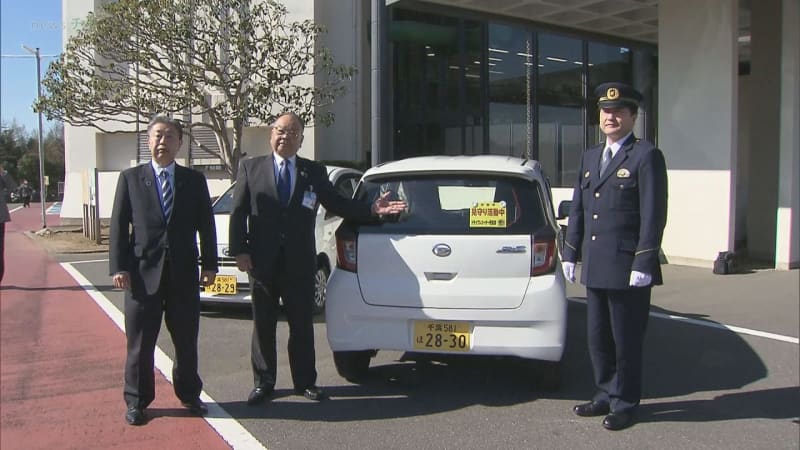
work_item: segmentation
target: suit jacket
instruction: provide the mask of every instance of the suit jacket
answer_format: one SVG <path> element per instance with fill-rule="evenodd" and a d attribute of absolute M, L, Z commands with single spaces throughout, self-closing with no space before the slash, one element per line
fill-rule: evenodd
<path fill-rule="evenodd" d="M 274 168 L 274 155 L 270 154 L 242 161 L 238 171 L 229 226 L 229 244 L 231 255 L 247 254 L 251 256 L 256 278 L 263 281 L 268 274 L 273 273 L 276 263 L 286 264 L 288 273 L 302 277 L 313 277 L 316 267 L 315 227 L 317 210 L 320 203 L 333 213 L 348 219 L 366 221 L 371 219 L 371 205 L 361 203 L 343 196 L 336 191 L 329 180 L 325 166 L 314 161 L 296 156 L 295 186 L 287 208 L 281 205 L 278 194 Z M 314 195 L 317 199 L 311 207 L 304 206 L 303 201 Z M 284 261 L 276 261 L 282 248 L 284 256 Z"/>
<path fill-rule="evenodd" d="M 112 213 L 109 246 L 110 274 L 127 271 L 131 278 L 131 291 L 134 298 L 155 294 L 158 290 L 165 260 L 168 256 L 172 285 L 186 290 L 186 295 L 199 295 L 199 281 L 197 236 L 199 232 L 201 252 L 200 264 L 204 270 L 218 270 L 217 249 L 214 219 L 205 176 L 194 170 L 175 164 L 173 208 L 168 221 L 164 218 L 154 172 L 150 162 L 123 171 L 119 176 Z"/>
<path fill-rule="evenodd" d="M 581 282 L 589 288 L 628 289 L 630 272 L 634 270 L 652 275 L 654 284 L 662 284 L 659 255 L 667 214 L 667 181 L 665 161 L 662 152 L 648 142 L 639 140 L 632 135 L 621 147 L 610 163 L 603 176 L 599 176 L 599 163 L 605 143 L 591 148 L 583 154 L 578 180 L 575 186 L 569 218 L 569 223 L 562 256 L 564 261 L 575 262 L 582 257 Z"/>

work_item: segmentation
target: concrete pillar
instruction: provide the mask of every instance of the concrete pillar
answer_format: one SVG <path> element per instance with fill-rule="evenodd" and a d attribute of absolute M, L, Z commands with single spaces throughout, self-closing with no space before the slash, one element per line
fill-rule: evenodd
<path fill-rule="evenodd" d="M 780 110 L 778 189 L 778 203 L 776 224 L 775 267 L 781 269 L 800 268 L 800 130 L 797 125 L 800 121 L 800 32 L 797 27 L 800 22 L 800 7 L 797 0 L 782 0 L 782 10 L 780 78 L 779 82 L 781 87 Z"/>
<path fill-rule="evenodd" d="M 764 0 L 752 4 L 751 17 L 751 48 L 750 95 L 752 106 L 750 117 L 751 140 L 748 159 L 747 218 L 747 253 L 750 258 L 771 263 L 775 258 L 777 196 L 778 186 L 778 170 L 781 93 L 780 71 L 781 57 L 781 0 Z"/>
<path fill-rule="evenodd" d="M 65 123 L 64 128 L 65 152 L 65 180 L 63 201 L 60 213 L 62 224 L 70 224 L 81 223 L 83 218 L 83 203 L 88 200 L 88 193 L 85 188 L 87 176 L 97 168 L 97 147 L 96 138 L 97 130 L 90 127 L 75 127 Z M 62 32 L 62 41 L 65 45 L 70 37 L 78 32 L 88 13 L 94 11 L 95 7 L 99 7 L 94 0 L 76 0 L 62 3 L 62 18 L 64 25 Z"/>
<path fill-rule="evenodd" d="M 718 251 L 733 249 L 735 222 L 732 210 L 735 200 L 734 185 L 737 142 L 737 83 L 738 63 L 737 50 L 738 0 L 711 0 L 700 2 L 692 0 L 671 0 L 659 3 L 659 89 L 658 122 L 659 146 L 665 153 L 669 174 L 669 214 L 663 242 L 663 250 L 669 262 L 710 266 Z"/>

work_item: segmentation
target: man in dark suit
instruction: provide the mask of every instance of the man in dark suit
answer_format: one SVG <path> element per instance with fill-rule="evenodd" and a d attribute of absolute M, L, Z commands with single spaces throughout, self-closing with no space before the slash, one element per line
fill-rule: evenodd
<path fill-rule="evenodd" d="M 575 263 L 582 257 L 581 282 L 587 287 L 587 338 L 597 391 L 591 402 L 574 406 L 574 412 L 580 416 L 604 416 L 603 427 L 612 430 L 623 429 L 633 424 L 635 412 L 641 399 L 642 356 L 644 335 L 648 319 L 652 285 L 662 284 L 659 254 L 667 213 L 667 179 L 665 161 L 661 151 L 648 142 L 637 139 L 632 133 L 642 95 L 631 87 L 622 83 L 605 83 L 596 89 L 600 111 L 599 125 L 607 141 L 584 152 L 570 210 L 569 221 L 562 258 L 565 278 L 572 283 L 575 279 Z"/>
<path fill-rule="evenodd" d="M 276 379 L 276 326 L 279 313 L 279 299 L 282 299 L 290 331 L 288 350 L 294 391 L 311 400 L 322 400 L 325 396 L 316 381 L 313 316 L 314 278 L 316 267 L 315 218 L 320 203 L 330 211 L 345 218 L 360 221 L 370 221 L 381 215 L 400 213 L 405 207 L 404 201 L 388 201 L 389 191 L 378 198 L 372 206 L 343 197 L 332 186 L 323 165 L 296 155 L 302 143 L 304 123 L 296 113 L 287 112 L 278 116 L 272 126 L 270 141 L 273 154 L 242 161 L 238 171 L 229 228 L 231 254 L 235 255 L 238 269 L 251 275 L 254 329 L 251 346 L 251 359 L 255 386 L 248 396 L 248 405 L 260 404 L 272 395 Z"/>
<path fill-rule="evenodd" d="M 213 283 L 218 268 L 215 227 L 206 178 L 199 172 L 177 165 L 174 160 L 182 142 L 182 128 L 179 121 L 163 116 L 155 116 L 148 126 L 148 143 L 153 156 L 151 162 L 125 170 L 120 174 L 115 195 L 111 221 L 109 253 L 111 273 L 114 287 L 125 289 L 125 327 L 127 339 L 124 398 L 127 405 L 126 420 L 131 425 L 145 424 L 145 408 L 154 400 L 154 352 L 163 314 L 175 348 L 175 360 L 172 371 L 174 390 L 182 405 L 199 417 L 208 411 L 199 397 L 203 384 L 198 374 L 199 284 L 208 285 Z M 200 235 L 202 273 L 198 275 L 198 252 L 196 236 Z"/>

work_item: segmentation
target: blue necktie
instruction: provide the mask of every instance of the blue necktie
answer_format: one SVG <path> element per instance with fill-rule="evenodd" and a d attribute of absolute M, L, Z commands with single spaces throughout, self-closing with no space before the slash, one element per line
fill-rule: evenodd
<path fill-rule="evenodd" d="M 290 197 L 291 185 L 289 171 L 289 163 L 288 159 L 281 162 L 279 170 L 278 184 L 277 185 L 279 196 L 282 206 L 286 207 L 288 205 Z"/>
<path fill-rule="evenodd" d="M 162 196 L 162 202 L 163 212 L 166 220 L 170 218 L 171 212 L 173 204 L 173 192 L 170 185 L 169 180 L 169 173 L 165 170 L 163 170 L 160 175 L 161 180 Z"/>

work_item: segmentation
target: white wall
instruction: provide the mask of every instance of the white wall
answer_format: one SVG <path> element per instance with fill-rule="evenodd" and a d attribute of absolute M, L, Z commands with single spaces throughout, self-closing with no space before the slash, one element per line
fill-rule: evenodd
<path fill-rule="evenodd" d="M 137 158 L 137 139 L 135 133 L 121 133 L 117 134 L 97 134 L 97 167 L 101 170 L 117 170 L 134 165 Z"/>
<path fill-rule="evenodd" d="M 663 245 L 664 252 L 670 262 L 710 265 L 719 251 L 732 249 L 735 223 L 731 208 L 735 202 L 733 181 L 735 177 L 737 138 L 737 24 L 738 0 L 710 0 L 702 2 L 691 0 L 672 0 L 659 3 L 659 146 L 664 151 L 669 172 L 669 210 Z"/>
<path fill-rule="evenodd" d="M 284 0 L 282 2 L 288 11 L 286 22 L 294 21 L 314 20 L 315 8 L 315 0 Z M 298 152 L 301 156 L 312 159 L 317 159 L 317 152 L 315 145 L 316 139 L 313 124 L 306 124 L 302 146 Z M 299 77 L 293 80 L 294 84 L 306 86 L 314 86 L 314 77 Z"/>
<path fill-rule="evenodd" d="M 800 130 L 798 126 L 800 122 L 800 32 L 797 27 L 800 22 L 800 7 L 797 0 L 784 0 L 782 6 L 782 60 L 780 68 L 781 97 L 780 126 L 779 183 L 778 196 L 777 229 L 775 267 L 781 269 L 800 268 Z"/>
<path fill-rule="evenodd" d="M 329 31 L 321 36 L 319 43 L 330 49 L 335 63 L 355 67 L 359 71 L 346 85 L 346 93 L 325 110 L 333 112 L 335 117 L 334 123 L 331 127 L 317 126 L 314 130 L 319 148 L 317 158 L 331 160 L 349 160 L 364 161 L 370 145 L 368 131 L 369 115 L 369 60 L 365 58 L 366 37 L 368 32 L 368 18 L 367 2 L 356 0 L 340 0 L 335 2 L 316 0 L 315 21 L 326 26 Z"/>

